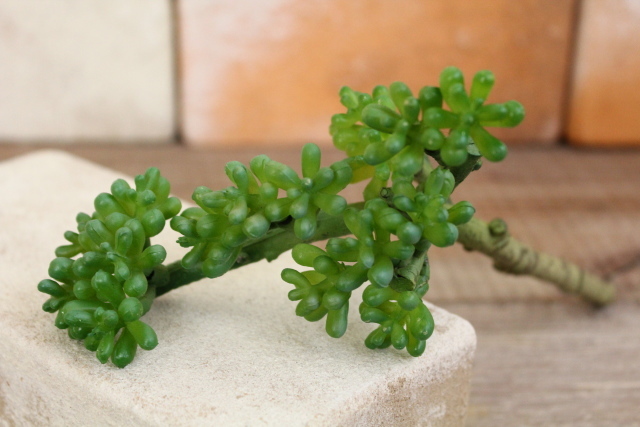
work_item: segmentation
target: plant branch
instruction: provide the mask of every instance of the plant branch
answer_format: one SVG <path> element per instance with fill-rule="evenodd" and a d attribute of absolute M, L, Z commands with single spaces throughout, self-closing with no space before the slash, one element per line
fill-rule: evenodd
<path fill-rule="evenodd" d="M 450 170 L 454 177 L 456 187 L 472 172 L 479 169 L 482 164 L 481 157 L 480 155 L 469 154 L 466 161 L 462 165 L 451 167 L 445 164 L 441 159 L 439 151 L 426 151 L 426 154 L 430 156 L 441 166 L 445 168 Z"/>
<path fill-rule="evenodd" d="M 615 289 L 613 285 L 585 271 L 576 265 L 565 260 L 543 252 L 539 252 L 510 236 L 508 232 L 506 223 L 499 218 L 487 223 L 474 218 L 466 224 L 458 226 L 459 232 L 458 242 L 462 244 L 467 250 L 474 250 L 485 254 L 493 259 L 495 268 L 500 271 L 516 275 L 529 275 L 556 285 L 563 292 L 576 294 L 596 305 L 605 305 L 615 300 Z"/>
<path fill-rule="evenodd" d="M 498 219 L 487 223 L 475 218 L 468 223 L 458 227 L 459 233 L 458 241 L 467 249 L 481 252 L 492 258 L 496 269 L 503 272 L 518 275 L 528 275 L 553 284 L 564 292 L 576 294 L 596 305 L 606 305 L 615 299 L 615 290 L 613 285 L 585 271 L 576 265 L 557 257 L 538 251 L 510 236 L 505 222 Z M 279 255 L 289 250 L 302 241 L 295 236 L 292 222 L 278 228 L 282 231 L 268 238 L 245 246 L 232 269 L 265 259 L 269 261 L 276 259 Z M 168 284 L 157 289 L 157 297 L 172 290 L 204 278 L 200 269 L 184 270 L 179 261 L 168 265 L 170 278 Z M 315 235 L 306 242 L 318 241 L 350 234 L 341 216 L 331 216 L 322 213 L 318 214 L 318 228 Z M 364 203 L 355 203 L 351 207 L 362 208 Z"/>
<path fill-rule="evenodd" d="M 316 232 L 311 239 L 304 241 L 295 236 L 293 221 L 283 226 L 277 226 L 281 232 L 275 234 L 271 237 L 251 243 L 244 247 L 231 269 L 236 268 L 263 260 L 272 261 L 283 253 L 292 249 L 296 245 L 304 242 L 308 243 L 351 234 L 343 220 L 342 216 L 333 216 L 320 212 L 317 219 L 318 225 Z M 170 277 L 168 284 L 157 289 L 157 297 L 172 290 L 204 278 L 201 269 L 184 270 L 179 260 L 167 266 Z M 361 209 L 364 207 L 364 202 L 349 204 L 350 207 Z"/>

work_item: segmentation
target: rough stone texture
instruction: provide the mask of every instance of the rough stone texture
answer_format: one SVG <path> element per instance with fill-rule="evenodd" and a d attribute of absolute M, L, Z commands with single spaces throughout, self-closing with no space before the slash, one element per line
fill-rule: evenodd
<path fill-rule="evenodd" d="M 134 142 L 169 141 L 174 131 L 174 97 L 172 40 L 169 0 L 61 0 L 51 1 L 29 0 L 2 0 L 0 7 L 0 141 L 107 141 Z"/>
<path fill-rule="evenodd" d="M 45 151 L 7 161 L 0 165 L 0 221 L 4 224 L 0 231 L 0 407 L 0 425 L 226 425 L 349 426 L 360 425 L 462 425 L 466 410 L 471 364 L 477 338 L 469 322 L 431 305 L 437 326 L 424 355 L 418 359 L 393 350 L 371 351 L 365 348 L 362 341 L 372 327 L 357 320 L 357 313 L 352 313 L 350 330 L 338 341 L 325 335 L 322 324 L 305 322 L 294 315 L 294 304 L 285 298 L 290 286 L 279 279 L 279 270 L 293 262 L 285 255 L 274 263 L 260 263 L 240 269 L 214 280 L 188 286 L 160 298 L 145 319 L 157 330 L 161 344 L 151 352 L 140 351 L 133 363 L 122 371 L 111 365 L 100 365 L 93 355 L 53 326 L 53 316 L 39 310 L 46 297 L 36 291 L 36 283 L 44 277 L 55 246 L 62 243 L 62 231 L 73 227 L 76 212 L 90 210 L 94 196 L 120 175 L 63 153 Z M 181 255 L 173 250 L 174 232 L 163 232 L 158 241 L 168 246 L 171 260 Z"/>
<path fill-rule="evenodd" d="M 500 102 L 516 98 L 527 108 L 527 119 L 516 129 L 495 129 L 498 136 L 511 140 L 553 144 L 559 136 L 569 62 L 575 0 L 540 1 L 536 0 L 407 0 L 400 2 L 377 0 L 272 0 L 264 3 L 251 0 L 179 0 L 181 86 L 184 133 L 188 145 L 202 145 L 256 143 L 268 146 L 277 143 L 298 144 L 300 140 L 329 143 L 328 129 L 331 115 L 346 110 L 339 102 L 338 91 L 343 84 L 368 93 L 377 85 L 403 80 L 416 92 L 424 85 L 437 85 L 439 72 L 448 65 L 457 65 L 466 73 L 468 85 L 477 70 L 490 69 L 496 74 L 496 85 L 489 102 Z"/>

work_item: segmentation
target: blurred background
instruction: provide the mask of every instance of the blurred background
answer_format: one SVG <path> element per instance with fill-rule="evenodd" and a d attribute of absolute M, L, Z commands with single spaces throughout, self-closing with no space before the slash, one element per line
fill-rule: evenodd
<path fill-rule="evenodd" d="M 343 84 L 367 92 L 377 85 L 403 80 L 417 92 L 421 86 L 437 84 L 439 72 L 447 65 L 460 66 L 468 77 L 482 68 L 494 71 L 497 82 L 490 101 L 520 100 L 528 111 L 523 125 L 498 134 L 510 143 L 544 145 L 560 144 L 611 146 L 640 145 L 640 0 L 354 0 L 350 1 L 256 0 L 1 0 L 0 5 L 0 143 L 63 143 L 180 144 L 191 147 L 298 145 L 310 141 L 330 145 L 327 129 L 332 114 L 343 111 L 336 94 Z"/>

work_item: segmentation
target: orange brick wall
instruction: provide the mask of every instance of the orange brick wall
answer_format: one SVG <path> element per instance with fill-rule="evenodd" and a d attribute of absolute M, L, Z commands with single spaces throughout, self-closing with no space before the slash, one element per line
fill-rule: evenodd
<path fill-rule="evenodd" d="M 553 144 L 567 140 L 574 145 L 620 146 L 640 143 L 640 0 L 110 0 L 64 0 L 43 4 L 38 0 L 0 0 L 0 143 L 73 142 L 173 142 L 194 146 L 297 144 L 309 141 L 329 144 L 327 128 L 332 114 L 343 111 L 336 95 L 343 84 L 364 91 L 402 79 L 416 91 L 426 84 L 437 84 L 439 72 L 447 65 L 458 65 L 470 77 L 480 69 L 492 69 L 497 76 L 496 88 L 489 102 L 519 99 L 528 111 L 525 121 L 516 129 L 498 129 L 497 135 L 511 143 Z"/>
<path fill-rule="evenodd" d="M 577 43 L 574 75 L 572 81 L 573 85 L 568 126 L 568 137 L 572 143 L 580 145 L 640 145 L 640 0 L 583 0 Z"/>
<path fill-rule="evenodd" d="M 368 92 L 377 84 L 388 84 L 396 80 L 404 80 L 416 91 L 425 84 L 437 84 L 439 70 L 448 65 L 458 65 L 470 77 L 475 71 L 488 68 L 495 72 L 497 81 L 492 100 L 498 102 L 514 99 L 521 101 L 527 109 L 527 118 L 519 128 L 501 133 L 510 140 L 544 143 L 554 142 L 560 136 L 576 1 L 506 0 L 352 0 L 275 0 L 264 2 L 249 0 L 178 0 L 179 36 L 183 136 L 189 146 L 214 146 L 220 144 L 264 144 L 283 143 L 298 144 L 302 141 L 328 142 L 327 128 L 332 114 L 343 110 L 338 101 L 337 91 L 344 84 Z"/>

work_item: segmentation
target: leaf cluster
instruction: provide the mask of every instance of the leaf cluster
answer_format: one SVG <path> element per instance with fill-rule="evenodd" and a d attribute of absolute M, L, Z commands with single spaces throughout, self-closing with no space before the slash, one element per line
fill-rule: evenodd
<path fill-rule="evenodd" d="M 339 338 L 347 331 L 350 300 L 354 291 L 366 284 L 359 307 L 360 320 L 378 325 L 365 339 L 366 347 L 406 349 L 411 356 L 421 356 L 434 329 L 434 321 L 423 299 L 429 288 L 429 248 L 451 246 L 458 238 L 458 226 L 469 221 L 476 210 L 468 201 L 453 203 L 451 197 L 457 185 L 479 166 L 481 157 L 498 162 L 506 156 L 506 146 L 487 131 L 486 127 L 513 127 L 522 121 L 525 111 L 516 100 L 494 105 L 485 103 L 495 81 L 491 71 L 477 72 L 467 93 L 461 70 L 448 66 L 440 76 L 440 86 L 426 86 L 416 95 L 402 82 L 374 88 L 371 95 L 343 87 L 339 97 L 347 111 L 333 116 L 329 130 L 335 146 L 348 157 L 324 167 L 319 146 L 307 143 L 302 149 L 300 175 L 291 167 L 261 154 L 245 165 L 236 161 L 226 163 L 225 172 L 232 184 L 220 191 L 198 186 L 192 196 L 196 206 L 181 211 L 180 201 L 169 196 L 169 183 L 154 167 L 135 179 L 135 190 L 122 180 L 115 181 L 110 191 L 95 198 L 95 213 L 77 215 L 77 231 L 64 233 L 70 244 L 59 247 L 48 271 L 51 278 L 41 281 L 38 288 L 52 297 L 42 306 L 45 311 L 58 313 L 54 324 L 69 331 L 70 338 L 81 340 L 104 364 L 109 358 L 120 368 L 131 362 L 138 347 L 148 350 L 158 345 L 154 330 L 139 318 L 149 310 L 156 294 L 185 284 L 184 278 L 219 277 L 247 259 L 273 258 L 267 244 L 277 241 L 279 251 L 291 249 L 295 262 L 309 270 L 283 269 L 281 278 L 295 287 L 287 297 L 297 303 L 295 313 L 309 321 L 325 320 L 328 336 Z M 171 228 L 182 234 L 177 243 L 190 250 L 170 272 L 162 263 L 167 255 L 163 246 L 151 245 L 150 238 L 160 233 L 169 219 Z M 322 249 L 310 243 L 323 238 L 318 218 L 341 218 L 340 224 Z M 365 181 L 362 203 L 350 205 L 340 193 L 350 184 Z"/>
<path fill-rule="evenodd" d="M 171 227 L 183 235 L 178 241 L 181 246 L 192 248 L 181 261 L 184 269 L 202 269 L 205 276 L 212 278 L 219 277 L 231 268 L 241 253 L 243 247 L 259 241 L 279 232 L 278 226 L 293 220 L 295 236 L 301 240 L 311 239 L 317 228 L 317 215 L 321 211 L 331 215 L 341 215 L 347 206 L 346 200 L 337 194 L 350 183 L 352 171 L 346 162 L 338 162 L 328 167 L 321 167 L 321 152 L 316 144 L 308 144 L 303 147 L 301 163 L 302 176 L 298 175 L 292 168 L 262 155 L 253 158 L 248 167 L 239 162 L 231 162 L 226 165 L 225 172 L 234 185 L 221 190 L 214 191 L 206 187 L 197 187 L 192 196 L 198 207 L 189 208 L 171 220 Z"/>
<path fill-rule="evenodd" d="M 484 104 L 494 83 L 494 75 L 487 70 L 477 73 L 467 94 L 461 70 L 450 66 L 440 74 L 440 87 L 427 86 L 421 89 L 417 98 L 404 83 L 396 82 L 387 87 L 377 86 L 370 95 L 345 87 L 340 90 L 341 102 L 348 112 L 333 116 L 330 130 L 335 146 L 348 154 L 347 164 L 353 168 L 352 181 L 369 180 L 363 193 L 365 209 L 348 208 L 343 214 L 344 221 L 353 237 L 329 239 L 324 251 L 310 244 L 298 244 L 292 252 L 297 264 L 314 269 L 300 272 L 290 269 L 283 270 L 282 278 L 296 287 L 288 296 L 298 303 L 295 314 L 311 321 L 318 321 L 326 315 L 326 330 L 331 337 L 340 337 L 346 332 L 350 293 L 368 281 L 359 310 L 361 320 L 380 324 L 364 341 L 368 348 L 384 348 L 392 345 L 397 349 L 406 348 L 410 355 L 418 356 L 424 352 L 427 339 L 433 331 L 433 319 L 422 299 L 428 289 L 429 273 L 427 251 L 431 246 L 444 247 L 452 245 L 458 237 L 457 226 L 469 222 L 476 209 L 467 201 L 452 204 L 449 200 L 457 182 L 451 169 L 484 157 L 491 161 L 501 161 L 507 153 L 504 144 L 488 132 L 484 127 L 517 125 L 524 117 L 523 107 L 515 101 L 498 104 Z M 440 165 L 435 167 L 428 157 L 430 156 Z M 468 170 L 477 169 L 473 164 Z"/>
<path fill-rule="evenodd" d="M 131 188 L 126 181 L 119 179 L 114 182 L 109 193 L 102 193 L 94 199 L 95 212 L 91 216 L 81 212 L 76 218 L 78 232 L 68 231 L 63 235 L 69 243 L 54 250 L 57 257 L 50 264 L 48 272 L 51 279 L 42 280 L 37 286 L 40 291 L 51 296 L 43 305 L 43 311 L 56 312 L 55 327 L 68 330 L 69 338 L 84 341 L 85 347 L 95 353 L 102 364 L 111 359 L 116 366 L 123 367 L 132 361 L 138 347 L 148 350 L 154 349 L 158 342 L 156 332 L 140 319 L 150 308 L 155 296 L 155 288 L 168 280 L 168 274 L 163 263 L 166 257 L 165 248 L 160 245 L 150 245 L 150 238 L 160 233 L 168 219 L 176 215 L 182 207 L 179 199 L 169 196 L 170 184 L 155 167 L 135 178 L 135 188 Z"/>

